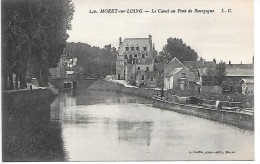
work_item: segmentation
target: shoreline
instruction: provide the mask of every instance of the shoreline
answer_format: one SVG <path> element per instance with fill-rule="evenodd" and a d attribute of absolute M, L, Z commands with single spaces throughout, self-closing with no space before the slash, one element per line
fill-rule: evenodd
<path fill-rule="evenodd" d="M 159 90 L 130 87 L 126 87 L 122 84 L 115 83 L 113 82 L 100 79 L 92 84 L 88 89 L 93 90 L 118 92 L 132 95 L 151 99 L 153 100 L 153 106 L 159 108 L 163 110 L 168 110 L 173 111 L 179 113 L 186 114 L 214 121 L 231 125 L 241 128 L 250 130 L 254 131 L 254 114 L 249 114 L 241 112 L 240 113 L 238 112 L 223 110 L 212 109 L 194 105 L 186 104 L 172 103 L 174 102 L 165 101 L 154 98 L 154 94 L 155 95 L 161 94 Z"/>

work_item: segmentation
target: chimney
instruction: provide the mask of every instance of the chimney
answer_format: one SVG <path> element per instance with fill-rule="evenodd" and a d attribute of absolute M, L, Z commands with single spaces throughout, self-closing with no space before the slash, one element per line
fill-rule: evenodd
<path fill-rule="evenodd" d="M 147 35 L 149 36 L 149 40 L 152 41 L 152 36 L 151 35 Z"/>
<path fill-rule="evenodd" d="M 156 54 L 155 53 L 155 43 L 153 43 L 153 57 L 154 59 Z"/>
<path fill-rule="evenodd" d="M 216 65 L 216 59 L 214 57 L 213 61 Z"/>
<path fill-rule="evenodd" d="M 229 59 L 229 65 L 231 65 L 231 61 Z"/>
<path fill-rule="evenodd" d="M 120 36 L 119 38 L 119 46 L 120 46 L 122 42 L 122 38 Z"/>
<path fill-rule="evenodd" d="M 152 36 L 151 35 L 147 35 L 149 36 L 149 46 L 150 48 L 149 57 L 153 56 L 153 52 L 152 43 Z"/>
<path fill-rule="evenodd" d="M 241 63 L 242 65 L 242 60 Z"/>

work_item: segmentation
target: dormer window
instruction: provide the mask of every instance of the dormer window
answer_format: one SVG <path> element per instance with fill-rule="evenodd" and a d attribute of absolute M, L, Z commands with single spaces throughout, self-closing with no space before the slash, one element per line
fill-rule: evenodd
<path fill-rule="evenodd" d="M 136 47 L 136 51 L 139 51 L 139 47 Z"/>
<path fill-rule="evenodd" d="M 144 44 L 143 50 L 146 51 L 147 51 L 147 48 Z"/>
<path fill-rule="evenodd" d="M 134 54 L 135 59 L 137 56 L 137 54 Z"/>
<path fill-rule="evenodd" d="M 124 55 L 124 59 L 127 59 L 127 55 Z"/>
<path fill-rule="evenodd" d="M 134 47 L 131 47 L 131 51 L 134 51 Z"/>
<path fill-rule="evenodd" d="M 126 51 L 129 51 L 129 47 L 125 47 Z"/>
<path fill-rule="evenodd" d="M 133 57 L 131 53 L 130 58 L 131 60 Z"/>

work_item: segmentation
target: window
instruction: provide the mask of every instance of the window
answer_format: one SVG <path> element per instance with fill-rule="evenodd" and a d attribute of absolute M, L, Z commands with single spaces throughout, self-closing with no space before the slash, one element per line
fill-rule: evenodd
<path fill-rule="evenodd" d="M 134 54 L 134 57 L 137 57 L 137 54 Z"/>
<path fill-rule="evenodd" d="M 127 59 L 127 55 L 124 55 L 124 59 Z"/>
<path fill-rule="evenodd" d="M 181 73 L 181 77 L 184 78 L 186 77 L 186 73 Z"/>
<path fill-rule="evenodd" d="M 131 47 L 131 51 L 134 51 L 134 47 Z"/>
<path fill-rule="evenodd" d="M 149 71 L 149 67 L 146 67 L 146 71 Z"/>
<path fill-rule="evenodd" d="M 140 67 L 138 67 L 138 70 L 140 70 Z"/>
<path fill-rule="evenodd" d="M 151 81 L 153 81 L 154 77 L 151 77 Z"/>
<path fill-rule="evenodd" d="M 126 47 L 126 51 L 129 51 L 129 47 Z"/>
<path fill-rule="evenodd" d="M 144 80 L 144 76 L 143 74 L 141 80 Z"/>
<path fill-rule="evenodd" d="M 139 51 L 139 47 L 136 47 L 136 51 Z"/>
<path fill-rule="evenodd" d="M 148 53 L 146 53 L 146 56 L 148 56 Z"/>
<path fill-rule="evenodd" d="M 131 53 L 130 58 L 131 59 L 133 57 Z"/>
<path fill-rule="evenodd" d="M 146 45 L 145 47 L 144 45 L 143 50 L 146 51 L 147 49 Z"/>
<path fill-rule="evenodd" d="M 126 62 L 124 62 L 124 66 L 126 66 Z"/>
<path fill-rule="evenodd" d="M 145 54 L 142 54 L 142 58 L 145 58 Z"/>

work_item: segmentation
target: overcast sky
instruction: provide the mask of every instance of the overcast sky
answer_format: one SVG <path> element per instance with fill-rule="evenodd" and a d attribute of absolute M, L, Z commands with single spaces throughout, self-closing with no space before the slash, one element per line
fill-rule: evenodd
<path fill-rule="evenodd" d="M 215 57 L 217 61 L 222 60 L 228 62 L 230 59 L 232 63 L 251 63 L 253 54 L 253 3 L 249 0 L 184 0 L 153 0 L 100 0 L 96 1 L 92 0 L 73 0 L 75 7 L 74 17 L 72 21 L 72 29 L 69 33 L 69 42 L 80 42 L 89 44 L 95 46 L 104 47 L 105 44 L 110 44 L 118 49 L 118 37 L 127 38 L 147 37 L 151 34 L 157 51 L 161 51 L 166 42 L 167 38 L 172 37 L 180 38 L 188 45 L 196 51 L 200 57 L 211 60 Z M 127 14 L 128 13 L 120 14 L 91 14 L 88 10 L 95 10 L 100 11 L 100 9 L 138 9 L 149 10 L 168 9 L 172 10 L 185 9 L 215 10 L 213 14 L 189 13 L 150 13 Z M 232 9 L 232 13 L 221 13 L 222 8 L 225 10 Z"/>

